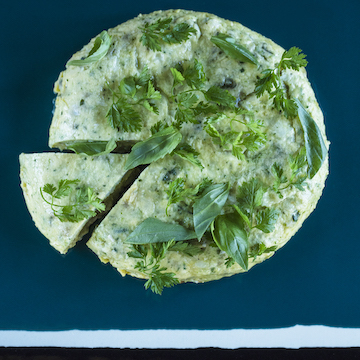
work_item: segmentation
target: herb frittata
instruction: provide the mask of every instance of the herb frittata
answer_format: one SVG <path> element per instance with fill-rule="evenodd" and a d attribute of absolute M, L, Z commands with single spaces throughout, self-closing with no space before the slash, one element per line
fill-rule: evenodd
<path fill-rule="evenodd" d="M 313 210 L 322 193 L 328 172 L 328 149 L 323 116 L 306 75 L 307 57 L 296 47 L 285 50 L 267 38 L 241 25 L 210 14 L 181 10 L 167 10 L 139 16 L 97 36 L 71 58 L 55 84 L 56 103 L 49 139 L 49 146 L 74 152 L 73 157 L 97 159 L 98 163 L 106 162 L 109 156 L 123 156 L 118 165 L 100 171 L 89 169 L 86 176 L 91 187 L 93 176 L 111 177 L 117 185 L 128 170 L 134 173 L 128 189 L 95 229 L 87 244 L 103 262 L 110 262 L 123 275 L 127 274 L 146 279 L 145 287 L 161 295 L 163 288 L 182 282 L 204 282 L 246 271 L 271 256 L 291 238 Z M 46 225 L 54 231 L 65 223 L 75 221 L 72 209 L 60 213 L 51 205 L 46 216 L 57 215 L 60 221 Z M 49 181 L 33 182 L 30 187 L 39 189 L 37 196 L 49 206 L 50 199 L 44 196 L 44 184 L 53 180 L 50 174 Z M 65 184 L 70 175 L 60 168 L 58 172 Z M 32 164 L 22 164 L 22 172 L 31 171 Z M 54 195 L 58 188 L 46 188 L 48 197 Z M 83 215 L 89 220 L 97 216 L 94 212 Z M 128 152 L 123 155 L 107 154 L 111 152 Z M 104 211 L 100 205 L 96 212 Z"/>

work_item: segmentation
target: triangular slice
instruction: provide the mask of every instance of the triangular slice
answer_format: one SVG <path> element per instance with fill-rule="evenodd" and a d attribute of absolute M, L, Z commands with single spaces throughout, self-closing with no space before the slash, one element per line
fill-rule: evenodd
<path fill-rule="evenodd" d="M 124 165 L 128 155 L 111 154 L 95 157 L 65 153 L 37 153 L 33 154 L 20 154 L 20 171 L 21 185 L 27 206 L 33 220 L 40 231 L 49 241 L 51 246 L 64 255 L 82 236 L 86 234 L 91 223 L 96 220 L 96 216 L 76 222 L 62 221 L 55 215 L 49 204 L 45 202 L 39 190 L 47 184 L 52 184 L 56 187 L 60 180 L 79 180 L 79 184 L 93 189 L 95 195 L 107 205 L 105 211 L 109 211 L 111 194 L 120 192 L 122 187 L 128 182 L 132 172 L 124 172 Z M 69 199 L 63 198 L 54 200 L 64 206 Z M 45 199 L 51 202 L 51 195 L 43 193 Z"/>

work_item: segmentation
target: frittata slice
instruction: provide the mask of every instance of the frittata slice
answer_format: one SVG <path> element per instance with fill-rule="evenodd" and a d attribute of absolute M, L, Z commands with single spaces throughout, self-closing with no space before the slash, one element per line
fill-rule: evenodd
<path fill-rule="evenodd" d="M 33 154 L 20 154 L 20 171 L 21 185 L 27 206 L 33 220 L 40 231 L 49 241 L 51 246 L 64 255 L 86 233 L 91 222 L 95 220 L 95 215 L 76 222 L 63 221 L 55 215 L 57 210 L 62 207 L 51 206 L 48 202 L 52 202 L 51 196 L 43 190 L 47 183 L 57 188 L 60 180 L 80 180 L 75 186 L 78 190 L 82 185 L 93 190 L 94 197 L 106 202 L 109 210 L 109 196 L 115 192 L 119 192 L 121 186 L 130 177 L 131 171 L 125 172 L 124 165 L 128 155 L 111 154 L 94 157 L 65 153 L 37 153 Z M 67 196 L 52 199 L 57 205 L 68 205 L 73 201 Z M 88 210 L 94 210 L 94 206 L 89 206 Z"/>

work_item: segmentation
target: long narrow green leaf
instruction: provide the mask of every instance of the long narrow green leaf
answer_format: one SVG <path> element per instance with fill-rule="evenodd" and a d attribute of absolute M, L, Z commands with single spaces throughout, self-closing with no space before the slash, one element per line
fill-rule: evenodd
<path fill-rule="evenodd" d="M 250 51 L 241 45 L 236 43 L 234 39 L 226 34 L 221 33 L 211 37 L 211 41 L 228 55 L 237 60 L 244 62 L 248 62 L 253 64 L 258 65 L 257 59 L 252 55 Z"/>
<path fill-rule="evenodd" d="M 146 140 L 138 143 L 134 145 L 129 155 L 125 165 L 125 170 L 128 170 L 134 168 L 139 165 L 148 164 L 157 160 L 172 152 L 180 142 L 182 138 L 181 133 L 176 129 L 171 126 L 156 133 L 152 136 Z"/>
<path fill-rule="evenodd" d="M 166 242 L 172 240 L 177 241 L 188 240 L 196 238 L 195 232 L 187 229 L 178 224 L 173 224 L 162 222 L 161 220 L 154 218 L 147 218 L 138 226 L 134 230 L 125 241 L 126 243 L 135 244 L 146 244 L 153 243 Z"/>
<path fill-rule="evenodd" d="M 310 179 L 314 177 L 322 165 L 325 159 L 327 154 L 327 150 L 322 136 L 320 130 L 315 122 L 298 99 L 294 99 L 298 107 L 298 112 L 299 118 L 303 128 L 305 140 L 306 157 L 308 164 L 308 176 Z"/>
<path fill-rule="evenodd" d="M 226 252 L 228 256 L 236 261 L 244 270 L 248 270 L 248 239 L 246 231 L 241 227 L 243 222 L 240 216 L 237 212 L 217 216 L 213 223 L 211 225 L 211 231 L 215 242 L 220 249 Z"/>
<path fill-rule="evenodd" d="M 89 64 L 100 60 L 106 55 L 111 44 L 111 36 L 106 32 L 108 31 L 102 31 L 100 35 L 95 39 L 94 45 L 89 54 L 87 58 L 80 60 L 73 60 L 69 61 L 67 65 L 82 66 L 87 65 Z"/>
<path fill-rule="evenodd" d="M 193 218 L 195 231 L 198 239 L 200 241 L 205 232 L 216 217 L 220 214 L 223 207 L 228 197 L 230 186 L 228 182 L 223 184 L 219 184 L 211 185 L 204 190 L 203 196 L 194 203 L 193 208 Z"/>
<path fill-rule="evenodd" d="M 97 156 L 107 154 L 111 152 L 115 149 L 117 145 L 113 138 L 108 141 L 85 141 L 81 142 L 79 141 L 75 141 L 71 143 L 66 143 L 66 149 L 74 151 L 77 154 L 83 154 L 91 156 Z"/>

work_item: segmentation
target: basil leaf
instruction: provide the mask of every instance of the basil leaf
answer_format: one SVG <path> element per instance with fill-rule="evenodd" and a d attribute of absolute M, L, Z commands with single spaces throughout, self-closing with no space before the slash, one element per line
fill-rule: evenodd
<path fill-rule="evenodd" d="M 229 194 L 230 185 L 228 182 L 223 184 L 217 184 L 208 186 L 204 191 L 202 197 L 195 201 L 193 208 L 193 218 L 195 231 L 198 239 L 200 241 L 203 235 L 209 226 L 213 221 L 220 213 L 227 199 Z"/>
<path fill-rule="evenodd" d="M 102 31 L 100 35 L 95 39 L 94 45 L 90 52 L 89 53 L 88 57 L 82 60 L 73 60 L 69 61 L 67 65 L 82 66 L 101 60 L 107 53 L 109 48 L 111 44 L 111 38 L 108 34 L 107 31 Z"/>
<path fill-rule="evenodd" d="M 298 107 L 298 113 L 301 124 L 303 128 L 305 140 L 306 157 L 308 164 L 308 176 L 311 180 L 318 171 L 322 165 L 326 157 L 327 150 L 319 128 L 316 123 L 312 118 L 298 99 L 294 99 Z"/>
<path fill-rule="evenodd" d="M 248 62 L 253 64 L 258 65 L 256 58 L 250 53 L 250 51 L 241 45 L 236 43 L 235 39 L 225 34 L 221 33 L 216 36 L 212 36 L 210 40 L 228 55 L 233 58 L 240 61 L 244 62 Z"/>
<path fill-rule="evenodd" d="M 213 223 L 211 225 L 211 230 L 214 241 L 221 250 L 226 252 L 228 256 L 236 261 L 244 270 L 248 270 L 248 239 L 246 231 L 242 228 L 241 229 L 242 220 L 239 214 L 236 212 L 217 216 Z"/>
<path fill-rule="evenodd" d="M 179 131 L 171 126 L 170 126 L 156 133 L 146 140 L 138 143 L 134 145 L 131 151 L 125 164 L 125 170 L 131 169 L 139 165 L 148 164 L 157 160 L 172 152 L 180 142 L 182 138 L 182 136 Z"/>
<path fill-rule="evenodd" d="M 66 149 L 74 151 L 77 154 L 83 154 L 93 156 L 97 156 L 107 154 L 113 151 L 117 146 L 116 142 L 114 138 L 113 138 L 108 141 L 88 141 L 80 142 L 76 141 L 72 143 L 66 143 Z"/>
<path fill-rule="evenodd" d="M 125 241 L 125 243 L 134 244 L 144 244 L 164 242 L 171 240 L 177 241 L 188 240 L 196 238 L 196 234 L 192 231 L 185 228 L 178 224 L 172 224 L 163 222 L 155 218 L 148 218 L 135 228 L 135 229 L 128 237 Z"/>

